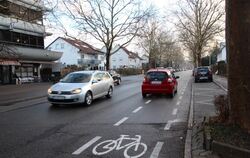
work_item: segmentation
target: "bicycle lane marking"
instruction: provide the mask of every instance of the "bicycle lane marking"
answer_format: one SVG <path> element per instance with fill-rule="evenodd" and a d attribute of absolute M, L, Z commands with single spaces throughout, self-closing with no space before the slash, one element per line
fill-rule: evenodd
<path fill-rule="evenodd" d="M 88 148 L 89 147 L 100 139 L 101 139 L 101 136 L 97 136 L 95 137 L 91 140 L 82 146 L 71 154 L 75 155 L 78 155 Z"/>
<path fill-rule="evenodd" d="M 146 153 L 147 149 L 147 145 L 146 144 L 141 142 L 141 136 L 136 134 L 134 138 L 129 137 L 129 135 L 120 135 L 120 138 L 119 138 L 115 140 L 107 140 L 103 141 L 98 144 L 93 148 L 92 153 L 95 155 L 102 155 L 109 154 L 107 153 L 114 151 L 112 150 L 118 151 L 122 149 L 124 149 L 123 153 L 125 158 L 138 158 L 142 156 Z M 131 156 L 130 154 L 131 150 L 135 152 L 140 152 L 135 155 Z M 129 140 L 133 142 L 128 142 L 127 144 L 121 143 L 125 140 Z M 103 150 L 100 150 L 101 149 Z"/>
<path fill-rule="evenodd" d="M 118 122 L 113 125 L 115 126 L 119 126 L 120 125 L 128 119 L 128 117 L 125 117 L 119 121 Z"/>
<path fill-rule="evenodd" d="M 154 147 L 153 151 L 150 156 L 150 158 L 158 158 L 159 154 L 164 143 L 162 142 L 157 142 L 156 146 Z"/>

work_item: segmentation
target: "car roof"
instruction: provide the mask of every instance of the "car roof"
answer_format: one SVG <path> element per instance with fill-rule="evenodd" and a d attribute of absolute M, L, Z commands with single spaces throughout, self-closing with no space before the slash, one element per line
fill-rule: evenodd
<path fill-rule="evenodd" d="M 165 69 L 151 69 L 147 71 L 147 73 L 150 72 L 165 72 L 169 74 L 172 72 L 168 69 L 164 68 Z"/>
<path fill-rule="evenodd" d="M 92 74 L 98 72 L 105 72 L 107 71 L 103 71 L 93 70 L 86 70 L 82 71 L 76 71 L 71 73 L 79 73 Z"/>

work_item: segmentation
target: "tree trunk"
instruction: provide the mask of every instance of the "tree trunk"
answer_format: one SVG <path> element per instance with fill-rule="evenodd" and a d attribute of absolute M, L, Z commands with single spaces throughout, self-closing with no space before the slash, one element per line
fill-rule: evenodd
<path fill-rule="evenodd" d="M 250 0 L 227 0 L 227 39 L 226 43 L 229 48 L 229 66 L 228 83 L 229 97 L 231 120 L 235 123 L 239 124 L 243 128 L 247 129 L 250 133 L 250 116 L 249 118 L 250 110 L 250 73 L 249 69 L 250 65 L 249 58 L 250 60 L 250 30 L 249 32 L 250 24 Z"/>
<path fill-rule="evenodd" d="M 111 49 L 106 48 L 106 66 L 105 64 L 106 68 L 106 71 L 110 70 L 110 59 Z"/>

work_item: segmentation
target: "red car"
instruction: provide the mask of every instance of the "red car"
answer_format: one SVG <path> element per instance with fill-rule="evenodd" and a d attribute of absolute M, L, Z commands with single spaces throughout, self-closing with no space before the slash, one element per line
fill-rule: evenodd
<path fill-rule="evenodd" d="M 146 74 L 143 82 L 141 88 L 143 98 L 144 98 L 148 95 L 146 94 L 168 94 L 173 98 L 176 92 L 177 92 L 177 88 L 178 84 L 177 80 L 179 77 L 180 76 L 175 76 L 170 70 L 166 69 L 150 69 Z"/>

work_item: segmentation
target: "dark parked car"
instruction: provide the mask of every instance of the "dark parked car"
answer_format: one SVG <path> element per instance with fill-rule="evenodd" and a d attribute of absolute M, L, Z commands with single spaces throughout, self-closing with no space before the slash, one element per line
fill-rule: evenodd
<path fill-rule="evenodd" d="M 112 77 L 114 81 L 114 82 L 116 85 L 120 85 L 121 83 L 121 75 L 116 72 L 117 71 L 111 70 L 110 69 L 109 73 Z"/>
<path fill-rule="evenodd" d="M 212 71 L 208 68 L 210 67 L 198 67 L 195 69 L 194 76 L 195 78 L 195 82 L 203 81 L 204 80 L 212 82 L 213 80 Z"/>

